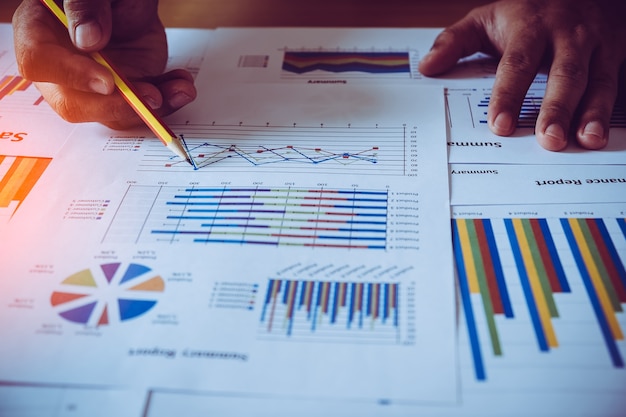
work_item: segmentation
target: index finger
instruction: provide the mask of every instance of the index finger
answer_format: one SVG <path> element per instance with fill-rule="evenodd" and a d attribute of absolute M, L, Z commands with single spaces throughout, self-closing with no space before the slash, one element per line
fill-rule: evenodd
<path fill-rule="evenodd" d="M 538 71 L 547 45 L 546 41 L 537 30 L 521 30 L 511 35 L 505 47 L 497 69 L 488 109 L 487 121 L 489 127 L 496 135 L 507 136 L 513 133 L 516 127 L 516 123 L 527 92 Z"/>

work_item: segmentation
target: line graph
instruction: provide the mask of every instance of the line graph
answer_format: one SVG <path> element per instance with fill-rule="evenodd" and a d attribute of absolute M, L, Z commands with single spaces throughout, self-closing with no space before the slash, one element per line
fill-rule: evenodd
<path fill-rule="evenodd" d="M 298 147 L 290 145 L 275 147 L 261 146 L 233 145 L 227 146 L 205 142 L 189 148 L 191 152 L 197 155 L 194 160 L 200 168 L 222 162 L 229 158 L 241 158 L 254 166 L 258 166 L 291 162 L 315 165 L 330 162 L 346 165 L 362 162 L 377 163 L 377 152 L 380 148 L 376 146 L 359 152 L 334 152 L 322 148 L 304 147 Z"/>
<path fill-rule="evenodd" d="M 316 126 L 294 124 L 290 125 L 247 125 L 242 123 L 235 125 L 213 123 L 202 125 L 171 125 L 175 132 L 184 136 L 191 154 L 200 169 L 211 166 L 212 172 L 257 172 L 261 170 L 277 173 L 295 173 L 377 175 L 405 175 L 407 161 L 410 151 L 408 133 L 405 125 L 391 126 L 356 126 L 349 124 L 342 126 L 329 126 L 322 123 Z M 188 166 L 181 160 L 174 158 L 157 143 L 148 142 L 146 151 L 138 169 L 146 171 L 188 172 Z"/>

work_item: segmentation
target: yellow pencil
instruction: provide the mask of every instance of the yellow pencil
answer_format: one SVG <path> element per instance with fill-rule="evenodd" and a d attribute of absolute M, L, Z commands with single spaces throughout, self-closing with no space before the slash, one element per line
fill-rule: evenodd
<path fill-rule="evenodd" d="M 145 102 L 135 91 L 132 86 L 118 70 L 108 61 L 104 55 L 98 52 L 93 52 L 91 55 L 93 59 L 110 70 L 114 78 L 115 84 L 117 88 L 128 103 L 153 132 L 163 143 L 168 148 L 175 154 L 184 159 L 195 168 L 197 168 L 186 147 L 183 140 L 176 135 Z M 67 17 L 62 9 L 56 4 L 54 0 L 40 0 L 66 28 L 68 25 Z"/>

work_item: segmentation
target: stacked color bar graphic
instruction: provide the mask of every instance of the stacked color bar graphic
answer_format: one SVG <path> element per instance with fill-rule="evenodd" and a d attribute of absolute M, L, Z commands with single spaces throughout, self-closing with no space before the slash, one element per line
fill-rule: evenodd
<path fill-rule="evenodd" d="M 33 83 L 19 76 L 4 76 L 0 82 L 0 101 L 5 97 L 10 95 L 17 91 L 24 91 Z"/>
<path fill-rule="evenodd" d="M 386 249 L 386 235 L 388 192 L 382 191 L 277 188 L 243 188 L 189 188 L 175 195 L 166 203 L 171 213 L 166 219 L 175 221 L 176 226 L 169 229 L 152 230 L 153 234 L 167 235 L 171 237 L 186 235 L 192 236 L 196 243 L 217 243 L 364 249 Z"/>
<path fill-rule="evenodd" d="M 7 208 L 12 201 L 17 201 L 18 206 L 21 204 L 47 167 L 52 158 L 47 158 L 16 156 L 8 156 L 0 155 L 0 167 L 5 172 L 2 178 L 0 178 L 0 208 Z"/>
<path fill-rule="evenodd" d="M 319 70 L 336 73 L 349 72 L 360 72 L 376 74 L 406 73 L 410 74 L 409 52 L 313 52 L 285 52 L 282 70 L 297 74 L 301 74 Z"/>
<path fill-rule="evenodd" d="M 622 262 L 603 220 L 590 218 L 571 218 L 560 220 L 582 278 L 611 358 L 615 367 L 624 367 L 624 361 L 619 351 L 616 341 L 625 339 L 616 316 L 616 312 L 623 312 L 622 304 L 626 303 L 626 273 Z M 626 225 L 623 219 L 617 219 L 620 227 L 626 239 Z"/>
<path fill-rule="evenodd" d="M 552 318 L 559 316 L 554 297 L 554 293 L 571 292 L 546 220 L 542 219 L 505 219 L 505 225 L 519 274 L 522 287 L 539 347 L 541 351 L 546 351 L 559 346 L 552 322 Z"/>
<path fill-rule="evenodd" d="M 493 353 L 498 356 L 503 355 L 495 321 L 495 315 L 503 315 L 508 318 L 513 318 L 513 313 L 490 220 L 486 219 L 456 219 L 452 221 L 453 230 L 454 248 L 460 291 L 469 334 L 471 348 L 475 367 L 475 374 L 478 380 L 487 379 L 482 357 L 475 317 L 470 298 L 472 294 L 480 294 L 489 331 Z"/>
<path fill-rule="evenodd" d="M 297 318 L 307 321 L 309 333 L 313 333 L 324 327 L 339 327 L 349 330 L 373 330 L 377 327 L 390 327 L 397 330 L 399 322 L 398 305 L 399 283 L 368 283 L 270 279 L 261 316 L 264 331 L 268 333 L 277 332 L 291 337 L 294 332 L 294 324 Z M 345 321 L 339 322 L 341 312 Z M 277 310 L 283 312 L 282 317 L 278 316 Z"/>

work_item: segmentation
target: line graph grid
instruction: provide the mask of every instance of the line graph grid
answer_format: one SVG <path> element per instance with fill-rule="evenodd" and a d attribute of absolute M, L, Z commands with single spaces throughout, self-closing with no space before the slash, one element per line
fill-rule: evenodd
<path fill-rule="evenodd" d="M 205 125 L 173 125 L 174 132 L 183 135 L 193 158 L 200 169 L 210 167 L 212 172 L 257 172 L 261 170 L 276 173 L 295 173 L 375 175 L 404 175 L 406 170 L 407 134 L 405 126 L 383 126 L 359 127 L 350 125 L 342 126 L 302 126 L 295 124 L 289 126 L 257 125 L 220 125 L 212 123 Z M 176 172 L 188 172 L 188 165 L 178 158 L 174 158 L 161 144 L 155 141 L 147 143 L 148 148 L 140 164 L 140 170 Z"/>

